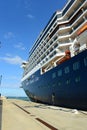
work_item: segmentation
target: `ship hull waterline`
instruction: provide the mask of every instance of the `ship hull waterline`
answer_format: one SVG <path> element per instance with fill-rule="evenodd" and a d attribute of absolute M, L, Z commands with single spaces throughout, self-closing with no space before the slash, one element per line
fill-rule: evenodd
<path fill-rule="evenodd" d="M 54 68 L 43 74 L 41 74 L 40 70 L 39 70 L 32 75 L 27 79 L 22 82 L 22 86 L 25 92 L 31 101 L 44 103 L 53 105 L 63 107 L 65 107 L 77 109 L 87 110 L 87 50 L 86 50 L 82 52 L 61 64 Z"/>

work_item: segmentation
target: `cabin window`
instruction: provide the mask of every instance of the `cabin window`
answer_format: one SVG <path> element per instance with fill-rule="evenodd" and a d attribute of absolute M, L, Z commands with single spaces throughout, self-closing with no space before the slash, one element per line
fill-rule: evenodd
<path fill-rule="evenodd" d="M 69 67 L 67 67 L 69 66 L 65 67 L 64 72 L 65 70 L 65 74 L 69 73 Z"/>
<path fill-rule="evenodd" d="M 54 42 L 57 38 L 57 37 L 56 35 L 54 38 Z"/>
<path fill-rule="evenodd" d="M 52 45 L 53 41 L 52 42 L 51 40 L 50 45 Z"/>
<path fill-rule="evenodd" d="M 59 81 L 58 84 L 58 86 L 61 86 L 61 81 Z"/>
<path fill-rule="evenodd" d="M 55 49 L 58 45 L 57 42 L 54 46 Z"/>
<path fill-rule="evenodd" d="M 73 65 L 73 69 L 74 71 L 79 69 L 80 67 L 80 62 L 75 62 Z"/>
<path fill-rule="evenodd" d="M 47 45 L 47 48 L 49 48 L 49 45 Z"/>
<path fill-rule="evenodd" d="M 70 79 L 67 79 L 66 82 L 67 85 L 71 84 L 70 83 Z"/>
<path fill-rule="evenodd" d="M 57 74 L 59 75 L 57 76 L 62 76 L 62 70 L 59 70 Z"/>
<path fill-rule="evenodd" d="M 75 79 L 76 84 L 77 83 L 80 82 L 80 76 L 77 76 Z"/>
<path fill-rule="evenodd" d="M 56 78 L 56 73 L 53 73 L 52 76 L 53 79 Z"/>
<path fill-rule="evenodd" d="M 87 66 L 87 57 L 85 57 L 84 60 L 84 65 Z"/>

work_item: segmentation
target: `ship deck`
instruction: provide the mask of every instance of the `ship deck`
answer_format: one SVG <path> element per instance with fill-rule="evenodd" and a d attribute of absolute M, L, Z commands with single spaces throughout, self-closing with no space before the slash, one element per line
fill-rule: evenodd
<path fill-rule="evenodd" d="M 87 111 L 83 111 L 79 110 L 79 111 L 74 109 L 70 109 L 59 107 L 46 105 L 37 103 L 32 103 L 34 102 L 20 100 L 14 99 L 2 99 L 0 102 L 0 128 L 1 126 L 0 130 L 36 130 L 34 129 L 39 130 L 86 130 L 87 128 Z"/>

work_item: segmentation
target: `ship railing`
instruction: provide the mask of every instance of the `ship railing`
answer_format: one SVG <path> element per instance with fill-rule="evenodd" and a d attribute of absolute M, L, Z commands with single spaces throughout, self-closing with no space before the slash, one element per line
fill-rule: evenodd
<path fill-rule="evenodd" d="M 79 10 L 81 10 L 86 3 L 86 2 L 85 0 L 82 4 L 82 2 L 78 4 L 76 10 L 75 8 L 74 13 L 72 12 L 71 16 L 67 19 L 69 19 L 69 21 L 76 15 Z M 84 9 L 84 11 L 85 11 L 85 10 Z M 74 18 L 74 20 L 75 20 L 75 19 Z"/>
<path fill-rule="evenodd" d="M 56 64 L 62 59 L 66 56 L 65 55 L 59 58 L 59 59 L 55 61 Z"/>
<path fill-rule="evenodd" d="M 35 67 L 23 77 L 21 81 L 23 81 L 30 77 L 30 76 L 38 70 L 39 70 L 41 65 L 39 64 Z"/>
<path fill-rule="evenodd" d="M 71 24 L 72 25 L 68 24 L 66 26 L 58 28 L 60 29 L 58 30 L 62 30 L 67 28 L 68 25 L 68 28 L 73 27 L 76 22 L 80 19 L 83 17 L 81 16 L 84 16 L 86 12 L 86 8 L 85 7 L 84 11 L 80 12 L 78 16 L 73 20 L 75 21 Z M 74 31 L 76 27 L 77 28 L 79 25 L 79 24 L 74 28 Z M 74 15 L 76 14 L 75 12 Z M 68 22 L 70 21 L 69 19 Z M 72 29 L 72 31 L 71 34 L 73 31 Z M 77 11 L 76 10 L 76 12 L 77 12 Z"/>
<path fill-rule="evenodd" d="M 77 32 L 83 25 L 87 23 L 87 20 L 84 21 L 84 20 L 80 22 L 74 29 L 74 30 L 71 35 L 74 35 L 76 32 L 77 34 Z"/>
<path fill-rule="evenodd" d="M 63 9 L 62 13 L 63 17 L 67 12 L 68 10 L 69 12 L 69 9 L 74 5 L 72 4 L 76 1 L 73 0 L 71 1 L 69 1 Z"/>
<path fill-rule="evenodd" d="M 59 61 L 63 59 L 65 56 L 66 55 L 62 55 L 60 56 L 56 55 L 56 59 L 57 60 L 53 59 L 46 64 L 42 66 L 41 70 L 41 74 L 43 74 L 53 68 L 57 66 Z"/>
<path fill-rule="evenodd" d="M 87 44 L 83 44 L 80 48 L 80 52 L 81 52 L 86 49 L 87 49 Z"/>
<path fill-rule="evenodd" d="M 55 57 L 59 57 L 65 54 L 63 53 L 65 52 L 62 52 L 57 48 L 55 49 L 48 55 L 41 61 L 43 66 L 47 65 L 49 63 L 55 59 Z M 57 51 L 56 52 L 56 53 L 53 52 Z M 46 61 L 46 59 L 47 59 L 47 60 Z"/>

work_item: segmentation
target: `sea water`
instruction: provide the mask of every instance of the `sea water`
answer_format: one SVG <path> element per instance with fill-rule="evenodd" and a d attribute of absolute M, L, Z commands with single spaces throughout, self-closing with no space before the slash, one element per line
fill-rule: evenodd
<path fill-rule="evenodd" d="M 10 99 L 16 99 L 25 100 L 29 100 L 29 99 L 26 95 L 23 89 L 21 88 L 8 88 L 0 87 L 0 92 L 1 96 L 3 96 Z"/>
<path fill-rule="evenodd" d="M 28 97 L 20 97 L 10 96 L 5 97 L 8 99 L 15 99 L 27 101 L 30 101 Z"/>

